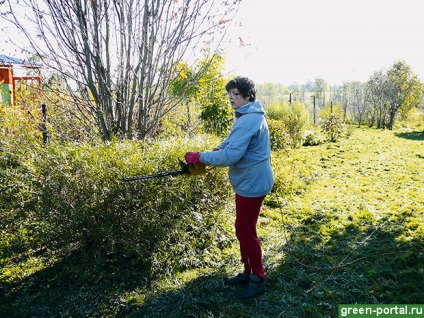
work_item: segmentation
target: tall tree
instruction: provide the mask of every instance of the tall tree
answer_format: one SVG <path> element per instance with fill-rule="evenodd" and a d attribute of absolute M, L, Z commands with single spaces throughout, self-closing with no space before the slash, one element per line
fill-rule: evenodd
<path fill-rule="evenodd" d="M 315 95 L 318 100 L 320 103 L 319 107 L 325 107 L 325 94 L 327 91 L 329 87 L 328 83 L 323 79 L 321 78 L 316 78 L 314 81 L 314 89 Z"/>
<path fill-rule="evenodd" d="M 365 118 L 364 118 L 367 111 L 368 102 L 367 104 L 365 98 L 366 92 L 366 84 L 363 83 L 358 81 L 354 81 L 350 83 L 351 87 L 351 103 L 350 107 L 355 120 L 358 122 L 358 126 L 360 127 L 362 122 Z"/>
<path fill-rule="evenodd" d="M 399 61 L 394 63 L 391 69 L 387 73 L 389 84 L 387 92 L 389 109 L 389 117 L 388 128 L 393 130 L 396 116 L 399 111 L 408 112 L 412 107 L 417 107 L 420 103 L 421 97 L 423 93 L 423 85 L 412 71 L 409 65 L 402 61 Z"/>
<path fill-rule="evenodd" d="M 366 102 L 370 104 L 371 108 L 370 116 L 371 120 L 370 124 L 372 125 L 376 124 L 377 128 L 385 128 L 385 126 L 387 115 L 387 88 L 389 84 L 386 72 L 382 70 L 374 72 L 370 79 L 367 83 Z"/>
<path fill-rule="evenodd" d="M 241 0 L 229 2 L 224 0 L 84 0 L 67 1 L 63 0 L 21 0 L 32 12 L 31 19 L 24 21 L 17 13 L 14 6 L 14 0 L 8 0 L 11 20 L 26 36 L 35 51 L 42 57 L 45 64 L 65 75 L 74 104 L 86 122 L 94 124 L 104 139 L 108 139 L 115 134 L 125 137 L 136 137 L 142 139 L 152 134 L 163 116 L 177 105 L 184 96 L 183 92 L 175 96 L 169 88 L 174 78 L 180 75 L 179 65 L 184 60 L 195 63 L 202 48 L 208 47 L 211 58 L 216 52 L 210 48 L 218 48 L 226 29 Z M 29 31 L 33 26 L 37 31 L 36 37 Z M 200 78 L 194 74 L 193 79 Z"/>

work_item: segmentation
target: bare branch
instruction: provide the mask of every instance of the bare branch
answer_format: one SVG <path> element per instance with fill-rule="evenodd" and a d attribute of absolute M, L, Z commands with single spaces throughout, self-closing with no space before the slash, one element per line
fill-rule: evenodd
<path fill-rule="evenodd" d="M 173 96 L 169 89 L 169 85 L 178 73 L 178 65 L 184 60 L 193 64 L 207 52 L 212 57 L 218 50 L 225 32 L 226 23 L 236 11 L 240 0 L 230 3 L 219 0 L 164 0 L 76 0 L 71 2 L 63 0 L 22 0 L 32 12 L 30 23 L 36 27 L 38 36 L 35 37 L 27 31 L 27 21 L 22 21 L 13 11 L 12 0 L 8 0 L 15 25 L 25 34 L 34 50 L 51 69 L 55 70 L 76 83 L 78 93 L 76 102 L 79 111 L 91 112 L 96 119 L 99 131 L 106 140 L 116 133 L 122 136 L 144 138 L 152 134 L 163 116 L 181 102 L 184 95 Z"/>

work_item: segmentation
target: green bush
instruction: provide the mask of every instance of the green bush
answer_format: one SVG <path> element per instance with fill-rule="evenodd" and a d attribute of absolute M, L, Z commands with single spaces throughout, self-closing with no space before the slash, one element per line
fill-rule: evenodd
<path fill-rule="evenodd" d="M 417 108 L 413 108 L 408 111 L 409 112 L 404 112 L 399 116 L 399 120 L 396 121 L 395 126 L 400 129 L 407 130 L 409 130 L 424 131 L 424 109 Z"/>
<path fill-rule="evenodd" d="M 31 153 L 43 148 L 43 144 L 42 135 L 37 122 L 30 114 L 35 115 L 31 112 L 35 109 L 34 105 L 30 105 L 25 109 L 11 106 L 3 108 L 0 117 L 0 219 L 0 223 L 3 228 L 8 227 L 17 230 L 22 222 L 29 223 L 33 220 L 30 211 L 33 211 L 37 205 L 38 195 L 37 181 L 33 174 Z"/>
<path fill-rule="evenodd" d="M 290 137 L 290 142 L 291 146 L 295 148 L 300 146 L 302 143 L 304 134 L 310 125 L 310 120 L 309 113 L 307 109 L 301 102 L 296 101 L 292 104 L 288 104 L 288 102 L 284 102 L 283 104 L 273 103 L 266 108 L 267 114 L 269 118 L 275 120 L 279 120 L 283 122 L 285 129 Z"/>
<path fill-rule="evenodd" d="M 215 137 L 201 136 L 194 139 L 164 140 L 155 142 L 117 141 L 97 146 L 85 144 L 52 144 L 47 148 L 39 148 L 25 159 L 2 157 L 2 167 L 1 171 L 3 212 L 16 210 L 19 202 L 27 214 L 32 215 L 34 221 L 43 225 L 38 237 L 49 250 L 73 247 L 115 258 L 136 260 L 157 274 L 184 267 L 197 265 L 205 261 L 202 255 L 212 249 L 217 256 L 216 249 L 226 247 L 227 241 L 225 233 L 229 217 L 223 211 L 223 207 L 228 204 L 231 192 L 227 177 L 226 169 L 213 169 L 203 176 L 176 176 L 137 182 L 126 183 L 119 181 L 123 177 L 148 174 L 164 171 L 181 169 L 177 160 L 183 157 L 185 150 L 213 149 L 219 142 Z M 21 200 L 11 200 L 17 193 L 21 195 Z M 3 197 L 3 191 L 11 194 Z M 5 169 L 6 163 L 11 168 Z M 18 180 L 17 186 L 11 187 Z"/>
<path fill-rule="evenodd" d="M 15 146 L 15 141 L 7 143 L 7 148 L 0 151 L 0 231 L 1 235 L 0 244 L 4 247 L 2 256 L 7 258 L 9 253 L 26 253 L 29 251 L 39 249 L 43 244 L 43 224 L 36 217 L 35 212 L 39 208 L 40 186 L 32 168 L 31 157 L 25 150 L 25 144 L 30 140 L 24 140 L 21 148 L 17 148 L 15 152 L 9 150 L 9 146 Z M 38 145 L 34 143 L 32 149 L 38 149 Z"/>
<path fill-rule="evenodd" d="M 293 143 L 292 139 L 286 126 L 282 120 L 269 119 L 267 120 L 270 134 L 270 138 L 271 148 L 274 151 L 285 150 L 290 149 Z"/>
<path fill-rule="evenodd" d="M 328 140 L 332 142 L 336 142 L 341 136 L 343 133 L 344 123 L 337 115 L 333 114 L 331 115 L 330 115 L 329 119 L 324 122 L 322 126 L 323 131 L 326 135 Z"/>
<path fill-rule="evenodd" d="M 317 131 L 313 130 L 309 130 L 305 132 L 303 143 L 304 146 L 315 146 L 321 144 L 325 142 L 325 140 Z"/>
<path fill-rule="evenodd" d="M 200 117 L 203 121 L 206 132 L 213 133 L 220 135 L 226 134 L 230 129 L 233 123 L 232 111 L 228 104 L 226 99 L 221 97 L 221 99 L 216 102 L 210 102 L 202 106 L 202 109 Z"/>

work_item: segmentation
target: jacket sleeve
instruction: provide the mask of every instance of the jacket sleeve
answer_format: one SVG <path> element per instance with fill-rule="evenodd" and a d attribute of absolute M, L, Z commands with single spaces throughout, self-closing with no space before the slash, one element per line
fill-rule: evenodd
<path fill-rule="evenodd" d="M 239 161 L 245 154 L 248 147 L 253 134 L 251 130 L 239 127 L 233 130 L 230 135 L 220 146 L 220 150 L 212 152 L 202 152 L 200 155 L 200 161 L 206 164 L 214 166 L 229 166 L 233 165 Z"/>

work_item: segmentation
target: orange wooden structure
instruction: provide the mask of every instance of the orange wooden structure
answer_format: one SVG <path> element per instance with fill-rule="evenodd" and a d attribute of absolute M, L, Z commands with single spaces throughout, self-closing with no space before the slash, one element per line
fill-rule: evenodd
<path fill-rule="evenodd" d="M 16 105 L 16 98 L 17 84 L 22 88 L 22 85 L 26 85 L 28 89 L 28 82 L 36 82 L 36 86 L 31 86 L 32 91 L 31 100 L 37 99 L 42 103 L 42 87 L 41 66 L 36 64 L 4 55 L 0 55 L 0 102 L 3 106 Z M 29 70 L 35 71 L 38 74 L 34 76 L 15 76 L 14 71 L 15 67 L 20 67 Z M 33 91 L 37 91 L 36 95 Z"/>

